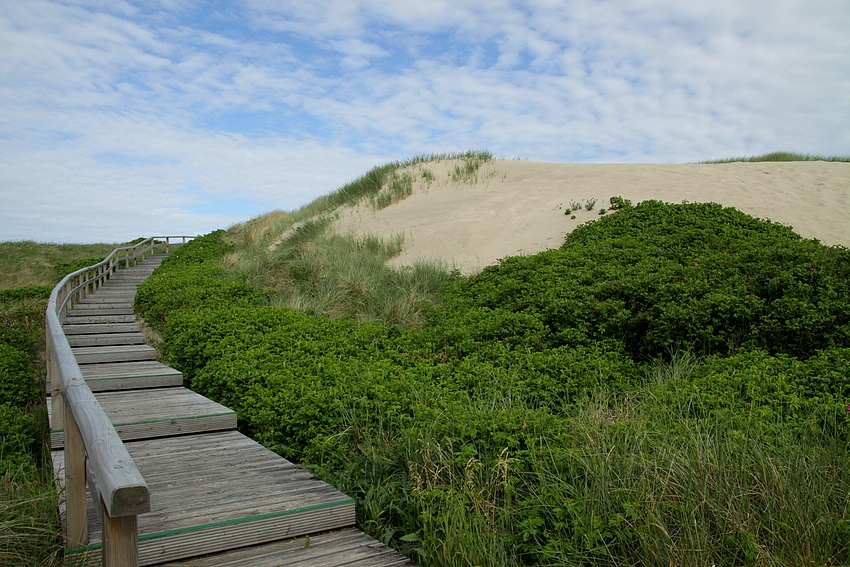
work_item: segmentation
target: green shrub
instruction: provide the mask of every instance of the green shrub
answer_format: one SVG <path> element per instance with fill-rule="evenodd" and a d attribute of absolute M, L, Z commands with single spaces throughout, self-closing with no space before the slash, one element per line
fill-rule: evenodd
<path fill-rule="evenodd" d="M 91 257 L 89 258 L 85 258 L 73 261 L 74 262 L 65 263 L 54 266 L 54 271 L 57 281 L 61 280 L 65 276 L 76 271 L 96 264 L 100 262 L 105 258 L 101 257 Z"/>
<path fill-rule="evenodd" d="M 50 286 L 40 286 L 32 285 L 28 286 L 6 289 L 0 289 L 0 304 L 30 299 L 48 299 L 53 288 Z"/>
<path fill-rule="evenodd" d="M 187 244 L 141 287 L 136 305 L 163 330 L 165 355 L 197 391 L 237 410 L 241 430 L 289 458 L 300 462 L 356 498 L 359 526 L 414 557 L 423 565 L 649 565 L 844 564 L 850 562 L 850 459 L 847 452 L 850 394 L 850 260 L 847 250 L 802 239 L 787 228 L 714 205 L 668 205 L 647 201 L 578 228 L 559 249 L 524 258 L 509 258 L 473 277 L 447 277 L 442 303 L 429 309 L 425 329 L 316 317 L 264 304 L 264 294 L 222 268 L 220 260 L 230 249 L 217 232 Z"/>
<path fill-rule="evenodd" d="M 469 313 L 476 312 L 477 324 L 497 326 L 511 313 L 526 318 L 525 326 L 509 332 L 520 337 L 532 331 L 542 347 L 584 344 L 609 339 L 619 340 L 636 360 L 650 360 L 671 349 L 689 349 L 699 354 L 729 354 L 741 349 L 758 349 L 807 358 L 821 348 L 850 347 L 850 251 L 802 239 L 786 227 L 754 218 L 714 204 L 667 205 L 657 202 L 646 202 L 580 227 L 570 234 L 562 248 L 527 257 L 511 257 L 450 288 L 435 320 L 463 328 Z"/>
<path fill-rule="evenodd" d="M 25 409 L 5 403 L 0 403 L 0 483 L 6 474 L 27 477 L 36 476 L 37 471 L 35 456 L 40 448 L 40 440 L 37 435 L 40 429 L 33 414 Z"/>
<path fill-rule="evenodd" d="M 30 355 L 16 348 L 0 343 L 0 404 L 7 404 L 19 407 L 23 407 L 38 400 L 39 390 L 36 386 Z"/>
<path fill-rule="evenodd" d="M 163 261 L 162 268 L 140 285 L 137 291 L 134 304 L 137 311 L 152 327 L 160 331 L 165 328 L 169 314 L 175 313 L 182 309 L 196 310 L 227 306 L 247 306 L 262 303 L 266 300 L 267 294 L 235 278 L 219 265 L 221 256 L 231 250 L 232 246 L 222 241 L 223 231 L 217 231 L 188 242 Z"/>

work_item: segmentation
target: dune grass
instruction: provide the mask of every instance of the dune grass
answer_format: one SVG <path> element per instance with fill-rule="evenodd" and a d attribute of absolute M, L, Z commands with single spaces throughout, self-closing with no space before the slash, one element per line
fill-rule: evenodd
<path fill-rule="evenodd" d="M 71 244 L 39 243 L 32 241 L 0 241 L 0 289 L 6 289 L 33 285 L 42 286 L 53 286 L 67 273 L 98 262 L 107 256 L 118 244 Z"/>
<path fill-rule="evenodd" d="M 0 566 L 42 567 L 59 566 L 63 564 L 63 547 L 61 526 L 59 521 L 57 496 L 52 479 L 52 471 L 49 455 L 44 455 L 46 460 L 38 474 L 23 471 L 0 478 Z"/>
<path fill-rule="evenodd" d="M 479 168 L 492 159 L 490 152 L 471 152 L 425 155 L 376 167 L 336 191 L 292 212 L 276 211 L 229 228 L 227 240 L 236 248 L 222 260 L 225 266 L 241 274 L 251 285 L 272 290 L 270 302 L 273 306 L 293 308 L 307 314 L 338 318 L 350 317 L 363 321 L 381 321 L 411 327 L 421 326 L 424 307 L 437 301 L 444 282 L 453 277 L 448 267 L 438 262 L 421 261 L 410 267 L 392 268 L 386 262 L 403 250 L 403 234 L 387 239 L 336 234 L 331 229 L 336 208 L 366 203 L 372 210 L 382 209 L 411 195 L 415 181 L 428 186 L 436 179 L 426 165 L 430 162 L 452 160 L 457 162 L 451 173 L 451 180 L 457 183 L 477 181 Z"/>
<path fill-rule="evenodd" d="M 823 156 L 811 154 L 803 154 L 779 151 L 781 152 L 773 152 L 757 156 L 728 158 L 698 162 L 704 164 L 716 164 L 740 162 L 786 162 L 809 161 L 842 162 L 850 162 L 850 156 Z"/>
<path fill-rule="evenodd" d="M 101 260 L 117 246 L 113 244 L 48 244 L 25 241 L 0 243 L 0 369 L 0 507 L 0 565 L 39 566 L 59 566 L 63 564 L 63 547 L 58 512 L 58 504 L 49 452 L 47 414 L 44 402 L 43 385 L 45 378 L 44 315 L 50 290 L 67 273 Z M 32 386 L 30 394 L 23 392 Z"/>
<path fill-rule="evenodd" d="M 252 285 L 271 290 L 270 304 L 277 307 L 289 307 L 310 315 L 319 315 L 336 319 L 349 317 L 364 321 L 381 321 L 411 327 L 420 326 L 425 305 L 436 301 L 443 283 L 452 276 L 444 266 L 436 262 L 417 262 L 413 267 L 393 268 L 385 263 L 403 249 L 403 237 L 397 236 L 386 240 L 372 235 L 362 237 L 336 234 L 330 231 L 331 217 L 323 215 L 292 228 L 270 250 L 267 236 L 276 232 L 265 229 L 258 230 L 255 225 L 248 229 L 231 231 L 229 237 L 237 242 L 237 249 L 224 258 L 224 266 L 239 272 Z M 266 220 L 272 225 L 277 225 L 276 214 Z"/>
<path fill-rule="evenodd" d="M 533 565 L 669 565 L 703 567 L 710 564 L 767 566 L 838 565 L 847 552 L 850 470 L 843 467 L 846 442 L 827 433 L 806 438 L 779 430 L 777 442 L 762 441 L 758 415 L 729 414 L 712 420 L 693 420 L 687 400 L 673 401 L 665 384 L 647 382 L 642 388 L 614 394 L 599 389 L 577 402 L 568 415 L 558 421 L 558 436 L 540 436 L 516 458 L 516 452 L 469 455 L 435 430 L 455 428 L 439 424 L 390 441 L 369 437 L 356 440 L 358 464 L 328 479 L 358 498 L 358 523 L 373 536 L 386 539 L 403 527 L 410 531 L 399 539 L 403 551 L 424 565 L 477 565 L 500 566 Z M 462 421 L 491 420 L 494 406 L 504 418 L 527 419 L 535 410 L 493 392 L 468 404 Z M 439 422 L 453 419 L 450 413 L 439 416 Z"/>

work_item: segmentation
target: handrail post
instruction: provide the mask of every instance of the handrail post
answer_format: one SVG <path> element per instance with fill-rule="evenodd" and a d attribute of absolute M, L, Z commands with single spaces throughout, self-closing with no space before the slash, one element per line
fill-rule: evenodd
<path fill-rule="evenodd" d="M 47 379 L 50 383 L 52 429 L 64 429 L 64 411 L 65 413 L 64 399 L 62 394 L 60 380 L 56 358 L 53 350 L 51 334 L 47 331 L 46 336 L 46 363 Z"/>
<path fill-rule="evenodd" d="M 64 424 L 65 484 L 67 547 L 78 547 L 88 544 L 88 538 L 86 504 L 86 470 L 84 445 L 71 410 L 68 404 L 64 404 Z"/>
<path fill-rule="evenodd" d="M 139 567 L 138 532 L 138 523 L 136 515 L 110 517 L 102 498 L 98 496 L 100 511 L 100 516 L 102 528 L 102 567 Z"/>

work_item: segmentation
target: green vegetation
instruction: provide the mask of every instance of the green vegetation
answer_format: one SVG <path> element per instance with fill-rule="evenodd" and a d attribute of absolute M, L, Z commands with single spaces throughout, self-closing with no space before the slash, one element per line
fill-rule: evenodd
<path fill-rule="evenodd" d="M 0 565 L 59 565 L 62 557 L 61 530 L 57 513 L 57 503 L 47 441 L 47 418 L 43 394 L 44 372 L 44 313 L 51 286 L 32 286 L 0 290 Z"/>
<path fill-rule="evenodd" d="M 104 258 L 118 245 L 114 244 L 66 244 L 38 243 L 31 241 L 21 241 L 11 242 L 0 242 L 0 290 L 34 285 L 51 287 L 68 273 L 98 262 Z"/>
<path fill-rule="evenodd" d="M 24 241 L 20 242 L 0 242 L 0 565 L 46 566 L 62 564 L 63 556 L 57 501 L 49 452 L 47 414 L 44 402 L 45 363 L 44 358 L 45 312 L 49 295 L 54 285 L 68 273 L 100 261 L 115 248 L 118 244 L 46 244 Z"/>
<path fill-rule="evenodd" d="M 351 317 L 363 321 L 383 321 L 411 327 L 422 326 L 426 307 L 438 301 L 443 283 L 452 277 L 444 266 L 436 262 L 421 262 L 411 268 L 393 269 L 386 262 L 402 251 L 403 235 L 385 240 L 374 236 L 358 237 L 333 233 L 331 227 L 337 207 L 367 203 L 372 209 L 381 209 L 411 194 L 416 179 L 428 186 L 436 178 L 424 163 L 449 159 L 457 162 L 451 175 L 454 182 L 474 182 L 481 166 L 493 157 L 484 151 L 419 157 L 374 168 L 362 177 L 344 186 L 335 192 L 291 213 L 276 211 L 231 228 L 223 240 L 234 247 L 224 258 L 224 266 L 237 273 L 252 286 L 267 290 L 268 305 L 293 308 L 305 313 L 333 318 Z"/>
<path fill-rule="evenodd" d="M 334 313 L 336 320 L 274 306 L 278 290 L 267 282 L 297 277 L 296 261 L 262 273 L 239 267 L 240 255 L 258 254 L 246 226 L 198 238 L 180 249 L 139 290 L 136 308 L 163 335 L 165 354 L 196 390 L 238 411 L 241 430 L 290 459 L 297 460 L 357 499 L 359 526 L 425 565 L 840 565 L 850 563 L 850 367 L 850 251 L 802 239 L 787 228 L 712 204 L 631 203 L 611 198 L 613 212 L 575 229 L 562 248 L 527 257 L 508 258 L 472 277 L 448 276 L 433 286 L 438 296 L 424 305 L 417 326 L 372 321 L 346 308 Z M 314 248 L 325 220 L 300 218 L 284 255 L 309 242 Z M 350 256 L 372 246 L 380 259 L 390 256 L 394 243 L 327 240 Z M 339 275 L 330 269 L 321 275 L 331 287 Z"/>
<path fill-rule="evenodd" d="M 758 156 L 729 158 L 699 162 L 706 164 L 714 164 L 740 162 L 779 162 L 802 161 L 850 162 L 850 157 L 846 156 L 831 156 L 827 157 L 823 156 L 808 154 L 802 154 L 787 152 L 772 152 Z"/>
<path fill-rule="evenodd" d="M 241 430 L 357 498 L 359 526 L 428 567 L 434 565 L 850 565 L 850 251 L 799 238 L 789 228 L 713 204 L 633 203 L 613 196 L 606 214 L 577 228 L 558 250 L 509 259 L 468 278 L 431 264 L 393 270 L 386 262 L 400 251 L 403 240 L 334 235 L 328 230 L 336 208 L 360 203 L 376 209 L 408 196 L 415 182 L 435 181 L 424 161 L 454 158 L 455 182 L 476 179 L 490 154 L 471 153 L 423 157 L 379 167 L 336 192 L 292 213 L 276 212 L 194 240 L 176 251 L 138 291 L 136 308 L 163 338 L 164 355 L 184 373 L 190 387 L 238 411 Z M 66 272 L 95 261 L 101 250 L 72 247 L 60 254 L 32 243 L 0 243 L 0 337 L 0 564 L 48 565 L 61 563 L 60 531 L 46 445 L 46 418 L 42 400 L 44 307 L 51 286 Z M 594 207 L 570 202 L 571 211 Z"/>

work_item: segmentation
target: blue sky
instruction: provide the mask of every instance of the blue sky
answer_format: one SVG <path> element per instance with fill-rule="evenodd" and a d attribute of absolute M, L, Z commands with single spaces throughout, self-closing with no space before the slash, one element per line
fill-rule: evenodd
<path fill-rule="evenodd" d="M 385 162 L 425 153 L 486 149 L 499 156 L 558 162 L 619 162 L 680 163 L 780 150 L 831 155 L 850 155 L 850 3 L 845 0 L 794 1 L 702 0 L 549 0 L 514 2 L 507 0 L 400 1 L 356 0 L 299 1 L 243 0 L 208 2 L 185 0 L 0 1 L 0 240 L 27 239 L 64 242 L 120 241 L 143 235 L 208 232 L 274 209 L 291 210 Z"/>

